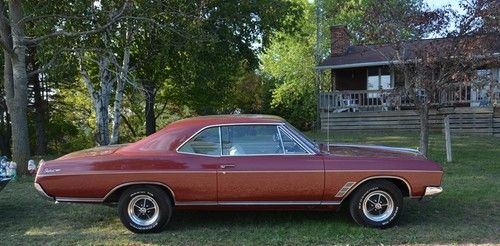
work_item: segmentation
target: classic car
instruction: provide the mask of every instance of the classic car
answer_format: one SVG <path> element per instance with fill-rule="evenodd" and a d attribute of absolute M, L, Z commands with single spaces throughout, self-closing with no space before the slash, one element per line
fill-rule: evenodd
<path fill-rule="evenodd" d="M 440 165 L 427 159 L 416 150 L 375 146 L 347 145 L 318 145 L 280 117 L 261 115 L 231 115 L 227 116 L 205 116 L 186 119 L 172 123 L 156 133 L 132 144 L 99 147 L 72 153 L 55 160 L 43 162 L 39 166 L 34 185 L 40 194 L 47 199 L 59 202 L 116 204 L 122 224 L 135 233 L 160 232 L 169 221 L 174 209 L 334 209 L 342 205 L 348 207 L 354 221 L 362 225 L 382 228 L 394 225 L 401 213 L 404 198 L 427 200 L 442 192 L 441 183 L 443 171 Z"/>

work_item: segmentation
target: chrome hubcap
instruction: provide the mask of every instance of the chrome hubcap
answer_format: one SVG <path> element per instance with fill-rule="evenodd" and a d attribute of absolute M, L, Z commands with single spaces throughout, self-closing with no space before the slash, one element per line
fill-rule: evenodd
<path fill-rule="evenodd" d="M 154 224 L 158 220 L 159 216 L 159 208 L 157 202 L 151 197 L 147 195 L 138 195 L 131 199 L 128 205 L 128 214 L 131 220 L 135 223 L 142 226 L 150 226 Z"/>
<path fill-rule="evenodd" d="M 365 216 L 369 219 L 373 221 L 378 222 L 385 220 L 393 213 L 394 209 L 394 204 L 393 200 L 389 194 L 381 190 L 377 190 L 370 193 L 364 198 L 363 203 L 363 212 Z"/>

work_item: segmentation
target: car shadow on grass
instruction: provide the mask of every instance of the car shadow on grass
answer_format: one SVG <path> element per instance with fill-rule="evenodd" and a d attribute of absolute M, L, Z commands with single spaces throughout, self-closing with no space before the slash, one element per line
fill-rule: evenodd
<path fill-rule="evenodd" d="M 177 210 L 174 214 L 167 229 L 169 231 L 183 231 L 201 228 L 220 229 L 233 226 L 244 227 L 277 226 L 286 225 L 291 226 L 295 225 L 299 226 L 305 223 L 315 223 L 319 224 L 330 223 L 342 223 L 352 225 L 356 225 L 345 211 L 338 212 L 328 211 L 299 211 L 289 210 L 285 211 L 265 210 L 244 210 L 222 211 Z"/>

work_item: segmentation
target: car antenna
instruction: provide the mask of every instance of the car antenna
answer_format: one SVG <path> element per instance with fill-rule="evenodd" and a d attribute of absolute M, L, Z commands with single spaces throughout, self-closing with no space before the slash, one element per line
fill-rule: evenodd
<path fill-rule="evenodd" d="M 327 131 L 327 152 L 330 152 L 330 120 L 330 95 L 328 95 L 327 102 L 327 125 L 326 123 Z"/>

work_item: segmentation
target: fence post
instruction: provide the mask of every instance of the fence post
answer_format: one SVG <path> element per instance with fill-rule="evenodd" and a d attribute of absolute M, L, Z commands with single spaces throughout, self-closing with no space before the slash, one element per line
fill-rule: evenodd
<path fill-rule="evenodd" d="M 450 115 L 447 115 L 444 119 L 444 124 L 445 138 L 446 150 L 447 162 L 452 162 L 452 150 L 451 141 L 450 122 Z"/>

